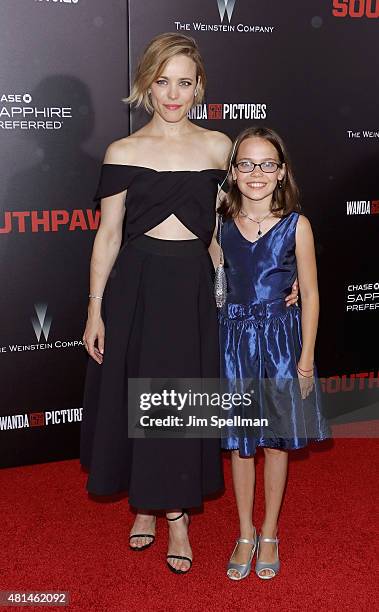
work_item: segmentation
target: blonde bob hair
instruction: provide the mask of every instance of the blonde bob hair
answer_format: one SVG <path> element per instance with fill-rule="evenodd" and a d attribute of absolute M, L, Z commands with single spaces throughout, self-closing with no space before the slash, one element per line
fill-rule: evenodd
<path fill-rule="evenodd" d="M 197 94 L 194 98 L 194 105 L 199 104 L 203 101 L 206 82 L 206 77 L 204 65 L 196 41 L 191 37 L 185 35 L 173 33 L 165 33 L 157 36 L 148 45 L 139 61 L 135 75 L 130 95 L 124 101 L 137 107 L 143 106 L 148 113 L 152 114 L 154 110 L 149 96 L 148 91 L 155 79 L 161 74 L 164 67 L 170 59 L 178 55 L 184 55 L 193 60 L 196 66 L 196 72 L 197 84 L 196 86 Z"/>

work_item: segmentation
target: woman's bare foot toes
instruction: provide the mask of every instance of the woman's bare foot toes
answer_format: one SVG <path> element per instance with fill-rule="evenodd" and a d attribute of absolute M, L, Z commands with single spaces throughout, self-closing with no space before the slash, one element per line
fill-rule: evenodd
<path fill-rule="evenodd" d="M 166 514 L 169 521 L 169 538 L 167 558 L 168 565 L 175 571 L 181 573 L 187 573 L 191 567 L 192 563 L 192 551 L 188 537 L 188 533 L 189 517 L 185 512 L 181 518 L 179 513 L 172 512 Z M 186 559 L 174 558 L 176 557 L 186 557 Z M 176 517 L 180 517 L 174 520 Z"/>
<path fill-rule="evenodd" d="M 130 547 L 134 550 L 143 550 L 152 544 L 155 539 L 156 518 L 154 515 L 144 514 L 137 514 L 137 515 L 130 533 L 129 540 Z"/>

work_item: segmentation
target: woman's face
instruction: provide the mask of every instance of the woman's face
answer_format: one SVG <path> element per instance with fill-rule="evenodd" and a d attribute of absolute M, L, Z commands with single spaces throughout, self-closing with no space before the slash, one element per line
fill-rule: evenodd
<path fill-rule="evenodd" d="M 164 120 L 173 123 L 177 122 L 185 117 L 192 106 L 194 101 L 194 93 L 197 85 L 196 72 L 196 64 L 192 59 L 184 55 L 177 55 L 169 60 L 160 74 L 151 85 L 151 102 L 154 109 Z"/>
<path fill-rule="evenodd" d="M 270 173 L 262 171 L 260 167 L 256 166 L 253 171 L 246 172 L 240 171 L 245 168 L 241 163 L 239 167 L 232 166 L 232 174 L 242 195 L 243 195 L 251 200 L 258 201 L 271 197 L 277 185 L 277 181 L 283 179 L 285 175 L 285 165 Z M 279 157 L 275 146 L 263 138 L 254 136 L 246 139 L 240 144 L 236 157 L 235 164 L 242 162 L 246 162 L 245 167 L 248 168 L 250 162 L 258 163 L 267 162 L 275 162 L 279 163 Z"/>

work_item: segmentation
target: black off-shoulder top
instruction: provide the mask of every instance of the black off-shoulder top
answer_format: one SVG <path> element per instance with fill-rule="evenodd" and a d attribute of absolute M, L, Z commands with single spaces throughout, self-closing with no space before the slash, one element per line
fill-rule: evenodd
<path fill-rule="evenodd" d="M 194 234 L 207 245 L 211 242 L 215 221 L 216 195 L 226 176 L 226 171 L 218 169 L 207 169 L 199 171 L 158 171 L 147 167 L 115 164 L 103 164 L 99 184 L 94 200 L 98 202 L 102 199 L 127 190 L 126 205 L 127 211 L 125 229 L 126 239 L 130 240 L 150 230 L 173 214 Z"/>

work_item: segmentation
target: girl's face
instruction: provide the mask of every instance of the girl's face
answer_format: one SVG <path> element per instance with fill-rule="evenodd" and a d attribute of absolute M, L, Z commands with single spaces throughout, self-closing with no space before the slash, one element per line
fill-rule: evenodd
<path fill-rule="evenodd" d="M 155 111 L 166 121 L 173 123 L 180 121 L 186 116 L 193 104 L 195 91 L 197 85 L 196 72 L 196 64 L 192 59 L 184 55 L 179 54 L 168 61 L 160 74 L 151 85 L 151 101 Z"/>
<path fill-rule="evenodd" d="M 247 172 L 240 171 L 249 167 L 249 163 L 246 163 L 245 168 L 239 162 L 252 162 L 256 163 L 271 162 L 275 162 L 280 163 L 278 153 L 273 144 L 263 138 L 254 136 L 244 140 L 239 146 L 235 161 L 239 166 L 233 165 L 232 170 L 233 180 L 236 181 L 238 188 L 242 195 L 253 201 L 264 200 L 269 197 L 271 202 L 272 195 L 277 185 L 278 180 L 283 180 L 285 173 L 285 163 L 280 169 L 279 167 L 273 172 L 263 172 L 260 167 L 255 166 L 254 170 Z M 269 169 L 274 168 L 272 167 L 268 164 Z"/>

